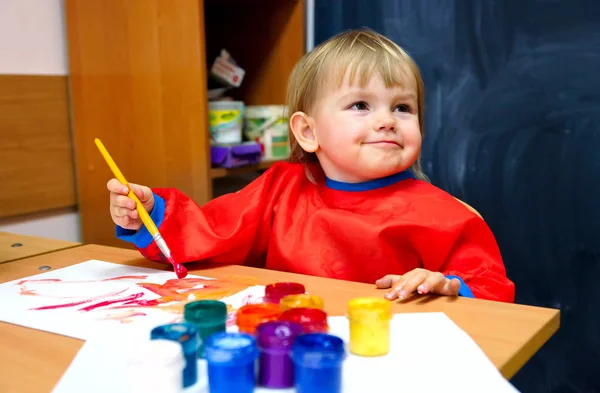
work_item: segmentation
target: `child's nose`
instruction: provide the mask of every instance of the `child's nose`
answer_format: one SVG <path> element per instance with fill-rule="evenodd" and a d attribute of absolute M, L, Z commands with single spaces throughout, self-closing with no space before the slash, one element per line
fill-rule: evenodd
<path fill-rule="evenodd" d="M 379 116 L 380 117 L 376 120 L 375 129 L 375 130 L 380 131 L 395 131 L 396 123 L 395 119 L 394 118 L 391 114 L 383 114 Z"/>

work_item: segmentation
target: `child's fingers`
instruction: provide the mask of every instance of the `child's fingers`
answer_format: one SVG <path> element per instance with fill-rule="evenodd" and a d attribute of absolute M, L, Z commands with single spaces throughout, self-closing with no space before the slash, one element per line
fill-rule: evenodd
<path fill-rule="evenodd" d="M 139 219 L 139 214 L 136 208 L 136 202 L 127 196 L 129 193 L 129 188 L 113 178 L 107 182 L 107 188 L 110 192 L 110 213 L 114 223 L 122 228 L 132 230 L 138 230 L 142 225 Z M 138 186 L 139 191 L 138 196 L 142 196 L 145 195 L 143 188 L 145 187 Z"/>
<path fill-rule="evenodd" d="M 137 219 L 130 216 L 125 216 L 121 217 L 113 217 L 113 219 L 114 223 L 124 229 L 133 230 L 139 230 L 142 226 L 142 225 L 141 221 Z"/>
<path fill-rule="evenodd" d="M 406 298 L 415 291 L 418 286 L 424 282 L 428 275 L 428 271 L 421 269 L 415 269 L 402 276 L 401 278 L 386 295 L 385 297 L 391 300 L 398 298 L 398 299 L 402 300 Z"/>
<path fill-rule="evenodd" d="M 432 292 L 442 294 L 439 292 L 444 290 L 444 286 L 449 280 L 442 273 L 436 272 L 431 272 L 423 283 L 417 287 L 417 292 L 420 294 L 426 294 Z"/>
<path fill-rule="evenodd" d="M 119 219 L 118 220 L 117 225 L 125 229 L 136 229 L 134 220 L 127 216 L 124 217 Z"/>
<path fill-rule="evenodd" d="M 122 207 L 114 206 L 112 206 L 111 213 L 114 217 L 118 218 L 129 217 L 131 212 L 132 212 L 130 209 Z"/>
<path fill-rule="evenodd" d="M 130 198 L 126 196 L 117 194 L 115 193 L 111 193 L 111 205 L 118 207 L 121 207 L 133 210 L 137 207 L 135 201 Z"/>
<path fill-rule="evenodd" d="M 398 275 L 387 275 L 377 280 L 375 284 L 376 284 L 377 288 L 383 289 L 388 288 L 390 288 L 392 285 L 400 280 L 402 276 Z"/>
<path fill-rule="evenodd" d="M 112 192 L 123 195 L 127 195 L 129 191 L 128 187 L 119 182 L 117 179 L 113 178 L 114 179 L 110 179 L 107 183 L 107 189 L 111 192 Z"/>
<path fill-rule="evenodd" d="M 133 183 L 129 183 L 137 197 L 139 198 L 142 203 L 150 200 L 152 196 L 152 191 L 147 187 L 138 185 L 138 184 Z"/>
<path fill-rule="evenodd" d="M 123 228 L 124 229 L 128 229 L 129 221 L 129 217 L 117 217 L 113 215 L 112 217 L 115 224 Z"/>
<path fill-rule="evenodd" d="M 461 285 L 459 280 L 455 278 L 451 279 L 444 278 L 446 279 L 431 291 L 437 294 L 447 296 L 457 296 Z"/>
<path fill-rule="evenodd" d="M 152 200 L 152 191 L 147 187 L 132 183 L 129 183 L 129 185 L 133 190 L 136 195 L 142 203 Z M 113 179 L 109 180 L 107 184 L 107 189 L 113 193 L 114 193 L 126 196 L 129 192 L 129 188 L 121 183 L 117 179 Z"/>
<path fill-rule="evenodd" d="M 417 287 L 425 281 L 428 276 L 428 271 L 417 271 L 409 277 L 399 290 L 398 293 L 398 298 L 401 300 L 406 298 L 417 290 Z"/>

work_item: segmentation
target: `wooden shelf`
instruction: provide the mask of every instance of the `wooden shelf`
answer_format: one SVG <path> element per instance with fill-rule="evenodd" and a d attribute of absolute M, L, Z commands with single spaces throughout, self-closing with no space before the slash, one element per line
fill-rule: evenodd
<path fill-rule="evenodd" d="M 210 173 L 211 178 L 222 178 L 236 175 L 250 172 L 266 170 L 278 161 L 277 160 L 273 161 L 263 161 L 258 164 L 240 167 L 232 168 L 221 168 L 217 167 L 215 168 L 211 168 Z"/>
<path fill-rule="evenodd" d="M 242 86 L 229 92 L 232 97 L 249 105 L 284 104 L 287 80 L 294 66 L 305 53 L 305 5 L 303 0 L 198 0 L 168 1 L 162 0 L 116 1 L 65 0 L 65 18 L 69 58 L 69 103 L 72 110 L 72 127 L 77 183 L 77 195 L 84 242 L 124 247 L 123 242 L 115 238 L 114 227 L 106 213 L 106 182 L 111 173 L 93 143 L 94 137 L 101 139 L 128 178 L 140 184 L 161 188 L 178 188 L 201 206 L 215 197 L 214 187 L 220 191 L 237 192 L 251 178 L 270 167 L 274 162 L 263 162 L 257 165 L 233 169 L 211 168 L 207 88 L 209 79 L 207 71 L 222 49 L 226 49 L 246 72 Z"/>

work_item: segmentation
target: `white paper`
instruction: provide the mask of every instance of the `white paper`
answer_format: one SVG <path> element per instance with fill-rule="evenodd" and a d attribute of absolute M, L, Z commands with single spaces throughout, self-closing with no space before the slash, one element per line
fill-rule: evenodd
<path fill-rule="evenodd" d="M 0 296 L 2 303 L 0 310 L 0 320 L 6 322 L 85 340 L 113 328 L 123 326 L 130 328 L 150 329 L 156 325 L 182 321 L 182 305 L 201 295 L 206 285 L 194 282 L 193 279 L 214 280 L 210 278 L 192 275 L 186 276 L 183 283 L 173 284 L 173 289 L 182 299 L 171 301 L 140 285 L 153 284 L 163 285 L 168 280 L 176 281 L 177 277 L 171 272 L 92 260 L 53 271 L 0 284 Z M 231 317 L 236 309 L 245 304 L 259 301 L 264 295 L 264 286 L 251 286 L 245 289 L 241 286 L 238 293 L 220 298 L 231 306 Z M 139 302 L 161 300 L 159 305 L 145 306 Z M 215 279 L 215 286 L 221 285 L 226 293 L 227 284 Z M 46 306 L 68 305 L 70 306 L 54 309 L 42 309 Z M 191 288 L 184 288 L 185 283 Z M 234 321 L 230 318 L 229 325 Z"/>
<path fill-rule="evenodd" d="M 395 314 L 391 327 L 391 347 L 388 355 L 375 358 L 360 357 L 349 354 L 343 365 L 343 393 L 359 393 L 383 391 L 390 392 L 408 392 L 513 393 L 517 391 L 500 373 L 471 338 L 443 313 L 416 313 L 412 314 Z M 106 393 L 127 393 L 123 363 L 128 349 L 127 343 L 148 336 L 148 332 L 132 329 L 120 329 L 87 341 L 55 388 L 53 393 Z M 330 333 L 339 336 L 348 344 L 349 332 L 348 322 L 345 317 L 329 317 Z M 182 391 L 186 393 L 208 393 L 205 361 L 199 360 L 199 379 L 197 384 Z M 257 388 L 256 393 L 296 392 L 293 388 L 284 390 Z M 236 331 L 235 327 L 229 327 L 229 331 Z"/>

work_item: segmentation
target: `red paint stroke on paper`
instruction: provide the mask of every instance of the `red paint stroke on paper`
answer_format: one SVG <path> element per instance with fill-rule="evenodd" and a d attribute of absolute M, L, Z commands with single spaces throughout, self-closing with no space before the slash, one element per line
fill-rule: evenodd
<path fill-rule="evenodd" d="M 29 282 L 33 282 L 44 283 L 44 282 L 49 283 L 58 282 L 62 282 L 62 280 L 60 279 L 43 279 L 29 280 L 25 279 L 27 280 L 23 280 L 16 283 L 16 285 L 21 285 Z"/>
<path fill-rule="evenodd" d="M 118 295 L 126 291 L 127 289 L 103 295 L 74 302 L 64 304 L 54 305 L 43 306 L 35 308 L 31 308 L 30 310 L 47 310 L 73 307 L 97 301 L 104 298 L 111 297 Z"/>
<path fill-rule="evenodd" d="M 137 299 L 144 295 L 144 294 L 140 292 L 140 293 L 133 294 L 124 298 L 107 300 L 102 302 L 90 305 L 79 309 L 79 311 L 89 311 L 93 310 L 97 308 L 108 306 L 116 303 L 120 303 Z"/>
<path fill-rule="evenodd" d="M 136 280 L 143 279 L 147 279 L 148 276 L 146 275 L 125 275 L 123 276 L 118 276 L 116 277 L 99 280 L 100 281 L 110 281 L 127 280 L 132 279 Z M 92 282 L 97 282 L 98 280 L 94 281 L 89 281 Z"/>
<path fill-rule="evenodd" d="M 186 279 L 169 279 L 164 284 L 148 283 L 138 283 L 138 286 L 149 290 L 165 299 L 170 299 L 170 301 L 185 300 L 187 299 L 190 293 L 195 293 L 200 290 L 215 289 L 219 288 L 221 283 L 215 280 L 210 280 L 198 278 L 188 278 Z"/>
<path fill-rule="evenodd" d="M 76 283 L 93 283 L 110 281 L 129 280 L 140 280 L 147 279 L 148 275 L 123 275 L 125 276 L 120 276 L 109 278 L 97 280 L 84 280 L 68 281 L 69 284 Z M 16 285 L 22 285 L 28 283 L 51 283 L 66 282 L 61 279 L 26 279 L 16 283 Z"/>
<path fill-rule="evenodd" d="M 86 304 L 103 301 L 77 309 L 84 312 L 95 310 L 103 307 L 107 310 L 120 309 L 149 308 L 159 308 L 167 313 L 182 314 L 184 305 L 189 301 L 204 299 L 222 299 L 247 288 L 251 283 L 235 280 L 222 280 L 199 278 L 184 278 L 182 279 L 170 279 L 161 284 L 146 282 L 136 282 L 129 288 L 119 291 L 63 304 L 49 305 L 34 308 L 30 310 L 49 310 L 67 308 L 73 308 Z M 147 275 L 130 275 L 98 280 L 78 281 L 63 281 L 59 279 L 23 280 L 19 284 L 33 283 L 52 284 L 95 283 L 101 282 L 132 279 L 139 280 L 146 279 Z M 159 296 L 159 299 L 141 299 L 145 293 L 140 292 L 118 299 L 108 299 L 136 287 L 143 288 Z M 19 289 L 22 295 L 45 296 L 38 293 L 33 289 L 29 289 L 25 286 Z M 68 300 L 69 296 L 56 296 Z M 250 302 L 252 299 L 246 299 L 243 303 Z M 235 311 L 228 307 L 230 312 Z"/>
<path fill-rule="evenodd" d="M 149 308 L 158 306 L 160 304 L 158 300 L 149 300 L 141 299 L 139 300 L 130 300 L 125 302 L 121 305 L 117 305 L 112 307 L 109 308 L 111 309 L 121 309 L 144 308 Z"/>
<path fill-rule="evenodd" d="M 133 317 L 142 316 L 147 316 L 147 314 L 143 312 L 131 310 L 127 310 L 120 312 L 114 313 L 110 313 L 104 317 L 97 318 L 100 320 L 111 320 L 120 322 L 122 324 L 129 323 L 133 321 Z"/>
<path fill-rule="evenodd" d="M 141 307 L 153 307 L 158 305 L 160 303 L 156 300 L 148 300 L 143 299 L 139 300 L 133 300 L 125 302 L 123 306 L 115 307 L 118 308 L 123 308 L 128 306 L 126 305 L 135 305 Z"/>

